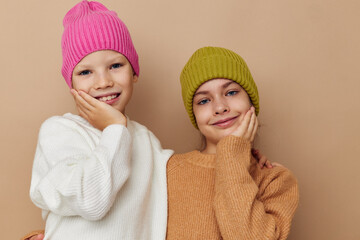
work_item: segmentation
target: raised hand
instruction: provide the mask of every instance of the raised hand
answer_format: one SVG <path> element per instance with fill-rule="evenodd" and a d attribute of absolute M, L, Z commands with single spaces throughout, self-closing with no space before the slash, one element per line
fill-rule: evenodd
<path fill-rule="evenodd" d="M 264 154 L 263 156 L 258 149 L 252 149 L 251 152 L 254 157 L 258 162 L 259 167 L 262 168 L 265 166 L 267 168 L 273 168 L 275 166 L 281 165 L 276 163 L 272 164 L 267 158 Z"/>
<path fill-rule="evenodd" d="M 232 134 L 232 135 L 244 138 L 245 139 L 251 141 L 249 142 L 253 142 L 258 126 L 258 121 L 255 112 L 255 108 L 251 106 L 250 110 L 247 111 L 245 115 L 241 116 L 239 120 L 241 121 L 240 125 L 239 126 Z"/>
<path fill-rule="evenodd" d="M 101 131 L 108 126 L 112 124 L 121 124 L 125 126 L 127 125 L 127 120 L 125 116 L 118 110 L 114 108 L 110 105 L 100 101 L 94 98 L 86 93 L 82 91 L 77 91 L 71 88 L 71 93 L 75 99 L 76 105 L 80 115 L 84 118 L 93 126 Z"/>

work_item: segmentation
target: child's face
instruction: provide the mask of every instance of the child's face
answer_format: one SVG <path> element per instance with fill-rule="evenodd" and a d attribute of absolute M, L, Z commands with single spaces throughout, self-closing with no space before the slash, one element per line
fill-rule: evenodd
<path fill-rule="evenodd" d="M 103 50 L 101 51 L 93 52 L 82 59 L 75 67 L 72 76 L 72 82 L 74 90 L 81 90 L 87 93 L 91 96 L 112 106 L 123 113 L 125 112 L 125 108 L 131 98 L 133 89 L 133 83 L 137 81 L 137 76 L 133 74 L 132 66 L 126 58 L 120 53 L 110 50 Z"/>
<path fill-rule="evenodd" d="M 247 92 L 237 83 L 231 80 L 225 79 L 215 79 L 206 82 L 199 87 L 196 92 L 193 99 L 193 110 L 200 132 L 205 136 L 207 147 L 211 144 L 215 146 L 221 138 L 231 134 L 240 124 L 240 117 L 250 109 L 251 105 Z"/>

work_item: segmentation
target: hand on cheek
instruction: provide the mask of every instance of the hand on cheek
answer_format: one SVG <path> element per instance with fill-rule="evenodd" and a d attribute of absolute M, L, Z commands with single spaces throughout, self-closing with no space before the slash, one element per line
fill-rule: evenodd
<path fill-rule="evenodd" d="M 241 116 L 240 117 L 239 121 L 241 122 L 237 129 L 231 134 L 235 136 L 244 138 L 246 140 L 250 140 L 248 141 L 253 142 L 258 126 L 258 121 L 255 113 L 255 109 L 256 108 L 252 107 L 246 113 Z"/>
<path fill-rule="evenodd" d="M 85 118 L 90 124 L 101 131 L 108 126 L 112 124 L 121 124 L 125 126 L 127 125 L 127 120 L 125 116 L 118 110 L 114 108 L 110 105 L 100 101 L 94 98 L 86 93 L 82 91 L 77 91 L 71 88 L 71 93 L 73 96 L 78 110 L 81 117 Z"/>

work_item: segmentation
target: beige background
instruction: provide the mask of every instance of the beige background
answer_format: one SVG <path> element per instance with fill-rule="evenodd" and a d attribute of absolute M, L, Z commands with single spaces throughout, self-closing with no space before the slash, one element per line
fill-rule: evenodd
<path fill-rule="evenodd" d="M 206 45 L 221 46 L 232 49 L 244 57 L 252 72 L 259 89 L 261 110 L 259 117 L 262 125 L 256 145 L 273 161 L 280 162 L 292 170 L 299 179 L 301 198 L 289 239 L 297 240 L 322 239 L 351 240 L 360 239 L 359 219 L 360 215 L 359 171 L 360 139 L 360 66 L 360 2 L 356 0 L 307 0 L 297 1 L 281 0 L 265 1 L 243 0 L 185 0 L 179 1 L 157 0 L 103 0 L 104 4 L 117 12 L 129 28 L 140 57 L 141 75 L 127 113 L 132 118 L 148 126 L 159 138 L 165 147 L 181 152 L 189 151 L 198 146 L 198 135 L 188 119 L 183 108 L 180 92 L 179 75 L 182 68 L 192 53 L 198 48 Z M 60 73 L 61 61 L 60 41 L 63 15 L 78 1 L 70 0 L 55 1 L 43 0 L 21 1 L 2 1 L 0 9 L 0 63 L 1 71 L 0 104 L 1 121 L 0 204 L 1 209 L 0 228 L 3 239 L 17 239 L 29 231 L 43 227 L 40 212 L 31 202 L 28 195 L 32 164 L 39 127 L 46 118 L 75 110 L 69 91 Z"/>

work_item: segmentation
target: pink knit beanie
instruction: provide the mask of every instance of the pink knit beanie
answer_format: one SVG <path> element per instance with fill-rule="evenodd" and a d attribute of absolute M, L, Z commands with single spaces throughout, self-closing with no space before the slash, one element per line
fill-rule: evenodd
<path fill-rule="evenodd" d="M 69 87 L 72 88 L 72 75 L 74 67 L 87 55 L 93 52 L 101 50 L 113 50 L 118 52 L 125 56 L 131 64 L 136 75 L 139 75 L 139 69 L 138 56 L 132 42 L 129 31 L 124 23 L 119 18 L 115 12 L 108 10 L 105 6 L 98 2 L 92 1 L 90 2 L 83 0 L 68 11 L 63 21 L 64 29 L 62 40 L 62 52 L 63 58 L 62 73 L 65 80 Z"/>

